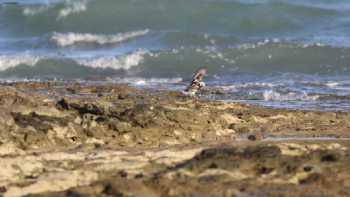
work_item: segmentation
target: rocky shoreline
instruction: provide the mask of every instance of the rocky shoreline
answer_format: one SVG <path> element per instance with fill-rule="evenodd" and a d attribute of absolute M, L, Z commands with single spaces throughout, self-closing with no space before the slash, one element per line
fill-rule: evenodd
<path fill-rule="evenodd" d="M 0 172 L 0 195 L 9 196 L 196 196 L 306 196 L 346 196 L 350 194 L 350 171 L 348 165 L 350 158 L 350 112 L 325 112 L 273 109 L 237 103 L 226 103 L 186 97 L 177 92 L 139 89 L 120 84 L 84 84 L 65 82 L 18 82 L 2 84 L 0 88 Z M 304 140 L 291 140 L 299 138 Z"/>

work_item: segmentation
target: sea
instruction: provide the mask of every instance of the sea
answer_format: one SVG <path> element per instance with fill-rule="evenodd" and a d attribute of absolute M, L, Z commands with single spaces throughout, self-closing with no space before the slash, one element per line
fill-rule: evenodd
<path fill-rule="evenodd" d="M 208 89 L 215 90 L 202 96 L 217 100 L 246 103 L 278 108 L 331 111 L 350 111 L 350 0 L 345 0 L 0 0 L 0 81 L 35 81 L 56 80 L 115 83 L 125 83 L 142 88 L 165 89 L 180 91 L 185 88 L 196 70 L 204 67 L 208 69 L 208 76 L 204 79 Z"/>

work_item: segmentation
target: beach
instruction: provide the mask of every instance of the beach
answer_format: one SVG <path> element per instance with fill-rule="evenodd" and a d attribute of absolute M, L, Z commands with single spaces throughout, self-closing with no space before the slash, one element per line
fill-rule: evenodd
<path fill-rule="evenodd" d="M 350 193 L 349 170 L 349 144 L 350 113 L 275 109 L 245 104 L 216 101 L 200 98 L 192 98 L 175 91 L 156 91 L 131 87 L 124 84 L 112 84 L 96 85 L 55 81 L 57 82 L 19 82 L 2 84 L 0 91 L 1 124 L 0 149 L 0 191 L 3 196 L 194 196 L 306 196 L 310 194 L 317 196 L 327 195 L 336 196 L 346 196 Z"/>
<path fill-rule="evenodd" d="M 8 197 L 19 196 L 114 196 L 122 197 L 172 196 L 197 197 L 313 196 L 350 196 L 350 32 L 350 0 L 123 0 L 0 0 L 0 196 Z"/>

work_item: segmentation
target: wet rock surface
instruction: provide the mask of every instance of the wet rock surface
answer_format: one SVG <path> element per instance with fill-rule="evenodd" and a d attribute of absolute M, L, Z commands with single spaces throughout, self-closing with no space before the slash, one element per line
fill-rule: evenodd
<path fill-rule="evenodd" d="M 3 83 L 0 89 L 0 173 L 0 195 L 11 196 L 199 196 L 303 196 L 307 193 L 316 196 L 350 196 L 350 169 L 348 165 L 350 161 L 350 144 L 346 138 L 350 137 L 350 114 L 345 112 L 323 112 L 271 109 L 242 104 L 218 102 L 186 97 L 177 92 L 142 90 L 119 84 L 85 84 L 62 82 Z M 301 137 L 306 140 L 293 140 Z M 291 140 L 282 140 L 287 137 Z"/>

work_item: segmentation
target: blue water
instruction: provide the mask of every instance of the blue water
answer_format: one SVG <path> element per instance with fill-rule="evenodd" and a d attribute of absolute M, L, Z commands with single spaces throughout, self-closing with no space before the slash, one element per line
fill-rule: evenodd
<path fill-rule="evenodd" d="M 208 68 L 209 75 L 206 79 L 208 92 L 202 96 L 219 100 L 244 102 L 274 107 L 327 110 L 350 110 L 350 104 L 350 19 L 350 2 L 346 0 L 197 0 L 131 0 L 125 1 L 103 0 L 0 0 L 0 80 L 46 79 L 93 80 L 119 82 L 126 82 L 136 86 L 179 90 L 183 89 L 194 71 L 202 66 Z"/>

